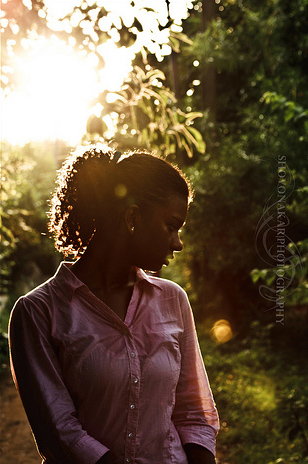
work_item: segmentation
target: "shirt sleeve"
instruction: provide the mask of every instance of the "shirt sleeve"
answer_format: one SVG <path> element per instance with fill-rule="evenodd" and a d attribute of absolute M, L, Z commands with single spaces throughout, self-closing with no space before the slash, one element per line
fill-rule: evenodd
<path fill-rule="evenodd" d="M 219 420 L 202 357 L 197 337 L 193 315 L 186 293 L 184 292 L 180 294 L 181 302 L 181 306 L 184 329 L 180 342 L 181 358 L 181 371 L 179 381 L 177 386 L 175 408 L 172 418 L 181 439 L 183 445 L 190 443 L 198 444 L 206 448 L 215 455 L 215 448 L 216 438 L 219 428 Z"/>
<path fill-rule="evenodd" d="M 68 464 L 95 464 L 109 449 L 87 434 L 78 420 L 76 410 L 72 399 L 65 385 L 57 355 L 57 349 L 52 343 L 50 332 L 50 322 L 41 307 L 27 297 L 19 299 L 12 311 L 9 328 L 11 369 L 16 386 L 19 392 L 40 453 L 47 463 Z"/>

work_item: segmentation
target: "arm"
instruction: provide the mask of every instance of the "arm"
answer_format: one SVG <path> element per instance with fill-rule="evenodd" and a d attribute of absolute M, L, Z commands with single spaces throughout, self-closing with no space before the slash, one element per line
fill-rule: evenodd
<path fill-rule="evenodd" d="M 184 445 L 184 449 L 186 453 L 188 461 L 189 464 L 215 464 L 215 458 L 213 454 L 208 450 L 204 448 L 199 445 L 192 443 L 186 443 L 188 444 Z"/>
<path fill-rule="evenodd" d="M 51 335 L 51 325 L 44 309 L 44 303 L 38 305 L 27 298 L 18 300 L 12 313 L 9 329 L 11 356 L 11 368 L 15 383 L 18 389 L 41 455 L 47 460 L 61 464 L 95 464 L 108 449 L 89 435 L 82 427 L 78 419 L 74 403 L 65 385 L 57 355 L 57 348 L 53 345 Z"/>
<path fill-rule="evenodd" d="M 185 292 L 180 294 L 180 303 L 183 321 L 183 333 L 180 340 L 181 360 L 181 370 L 176 392 L 176 401 L 173 416 L 173 421 L 177 429 L 189 460 L 189 464 L 193 464 L 196 462 L 207 464 L 214 462 L 216 435 L 219 429 L 219 421 L 208 379 L 204 366 L 199 346 L 192 312 Z M 197 457 L 201 458 L 205 460 L 196 461 Z M 207 461 L 205 457 L 208 453 Z"/>
<path fill-rule="evenodd" d="M 114 461 L 113 460 L 112 454 L 109 450 L 101 459 L 98 460 L 96 464 L 113 464 Z"/>

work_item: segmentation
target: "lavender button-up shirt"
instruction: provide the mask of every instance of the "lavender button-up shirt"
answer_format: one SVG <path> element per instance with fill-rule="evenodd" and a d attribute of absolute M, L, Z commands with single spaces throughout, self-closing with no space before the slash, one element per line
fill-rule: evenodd
<path fill-rule="evenodd" d="M 218 418 L 199 348 L 191 309 L 185 292 L 173 282 L 149 276 L 137 269 L 137 279 L 124 322 L 69 270 L 69 263 L 62 263 L 53 278 L 18 300 L 12 313 L 10 324 L 11 367 L 40 453 L 47 464 L 95 464 L 110 448 L 116 456 L 115 463 L 158 464 L 188 464 L 183 445 L 187 443 L 201 444 L 215 454 L 215 437 L 219 427 Z"/>

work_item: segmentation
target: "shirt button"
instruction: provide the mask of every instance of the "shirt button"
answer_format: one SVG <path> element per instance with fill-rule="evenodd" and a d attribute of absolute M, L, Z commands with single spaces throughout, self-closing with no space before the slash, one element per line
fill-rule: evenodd
<path fill-rule="evenodd" d="M 133 433 L 131 431 L 128 435 L 129 438 L 132 438 L 133 437 Z"/>
<path fill-rule="evenodd" d="M 135 409 L 135 405 L 133 404 L 131 404 L 130 407 L 131 410 Z"/>
<path fill-rule="evenodd" d="M 136 357 L 136 354 L 133 352 L 131 352 L 131 357 L 134 358 Z"/>
<path fill-rule="evenodd" d="M 136 377 L 133 378 L 133 383 L 136 384 L 138 383 L 138 378 Z"/>

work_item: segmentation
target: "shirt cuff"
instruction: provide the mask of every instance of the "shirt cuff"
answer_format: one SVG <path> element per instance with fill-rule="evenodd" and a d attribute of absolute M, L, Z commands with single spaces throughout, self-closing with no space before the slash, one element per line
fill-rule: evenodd
<path fill-rule="evenodd" d="M 203 427 L 205 426 L 200 427 L 179 426 L 177 429 L 183 446 L 188 443 L 193 443 L 202 446 L 207 449 L 215 456 L 216 452 L 216 433 L 214 429 L 210 427 Z"/>
<path fill-rule="evenodd" d="M 74 457 L 76 463 L 81 464 L 96 464 L 99 459 L 110 450 L 108 448 L 99 442 L 89 435 L 85 435 L 79 442 L 74 445 L 72 450 Z"/>

